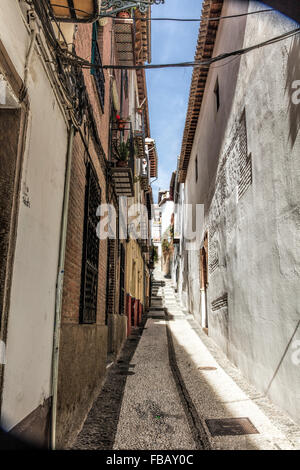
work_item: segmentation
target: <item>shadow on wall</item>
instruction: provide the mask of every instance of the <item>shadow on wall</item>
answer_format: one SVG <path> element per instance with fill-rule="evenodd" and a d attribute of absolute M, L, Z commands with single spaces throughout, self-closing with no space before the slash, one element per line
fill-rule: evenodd
<path fill-rule="evenodd" d="M 234 60 L 228 62 L 221 67 L 214 65 L 211 66 L 207 84 L 210 88 L 211 93 L 213 93 L 215 84 L 218 82 L 221 102 L 219 110 L 215 110 L 215 117 L 206 128 L 205 133 L 206 148 L 208 152 L 207 160 L 208 180 L 205 182 L 203 176 L 198 183 L 197 188 L 198 198 L 197 202 L 205 205 L 205 216 L 209 213 L 215 190 L 219 164 L 223 149 L 225 136 L 228 128 L 228 122 L 232 112 L 233 105 L 235 100 L 241 62 L 241 57 L 237 56 Z M 243 48 L 247 21 L 247 16 L 237 19 L 234 30 L 228 27 L 229 23 L 221 24 L 219 31 L 219 37 L 217 35 L 215 55 L 231 50 Z M 238 0 L 232 4 L 225 2 L 221 15 L 240 14 L 248 13 L 248 3 Z M 229 4 L 232 8 L 224 8 Z M 207 110 L 205 108 L 202 112 Z"/>
<path fill-rule="evenodd" d="M 293 340 L 295 336 L 300 325 L 300 320 L 299 320 L 287 345 L 281 357 L 277 367 L 267 388 L 265 393 L 266 393 L 267 396 L 269 392 L 273 383 L 277 376 L 280 368 L 289 350 Z"/>
<path fill-rule="evenodd" d="M 298 22 L 300 22 L 300 11 L 298 1 L 292 0 L 264 0 L 263 3 L 268 6 L 279 11 L 284 14 Z"/>
<path fill-rule="evenodd" d="M 38 447 L 31 443 L 23 441 L 16 436 L 15 436 L 11 433 L 6 433 L 4 430 L 0 429 L 0 451 L 11 450 L 42 450 L 42 448 Z"/>
<path fill-rule="evenodd" d="M 293 148 L 300 129 L 300 106 L 293 101 L 293 95 L 296 91 L 295 87 L 295 82 L 300 80 L 300 63 L 299 59 L 300 41 L 300 37 L 295 37 L 291 45 L 288 55 L 287 71 L 287 75 L 285 91 L 288 95 L 289 99 L 289 127 L 290 125 L 289 139 L 292 148 Z"/>

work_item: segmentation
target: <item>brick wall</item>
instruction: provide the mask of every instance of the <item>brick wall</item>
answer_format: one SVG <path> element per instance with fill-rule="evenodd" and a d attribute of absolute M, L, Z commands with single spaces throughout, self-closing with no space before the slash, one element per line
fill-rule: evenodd
<path fill-rule="evenodd" d="M 93 107 L 98 131 L 105 155 L 108 156 L 109 151 L 108 147 L 109 143 L 109 133 L 110 111 L 111 96 L 110 89 L 110 73 L 108 70 L 104 70 L 105 82 L 105 99 L 104 112 L 102 112 L 95 83 L 94 77 L 89 69 L 84 69 L 84 78 L 89 97 Z M 83 25 L 78 25 L 78 31 L 76 37 L 76 53 L 85 59 L 91 61 L 92 43 L 92 25 L 81 24 Z M 102 63 L 106 64 L 110 63 L 111 51 L 111 20 L 108 21 L 104 28 L 100 27 L 101 31 L 101 36 L 98 40 L 100 52 L 102 49 Z"/>
<path fill-rule="evenodd" d="M 107 173 L 106 162 L 108 147 L 110 104 L 109 81 L 107 76 L 104 113 L 102 112 L 94 79 L 89 70 L 84 70 L 84 77 L 91 111 L 80 132 L 76 132 L 73 145 L 66 250 L 62 313 L 61 341 L 59 366 L 57 434 L 58 448 L 64 448 L 74 438 L 80 427 L 90 406 L 100 390 L 101 384 L 105 376 L 107 355 L 107 327 L 105 323 L 106 307 L 107 257 L 107 240 L 99 240 L 97 315 L 95 324 L 80 324 L 80 305 L 82 274 L 82 265 L 85 207 L 86 171 L 86 164 L 89 159 L 95 170 L 101 190 L 101 203 L 107 203 Z M 92 35 L 92 25 L 79 25 L 76 40 L 76 51 L 82 58 L 91 59 Z"/>
<path fill-rule="evenodd" d="M 104 70 L 105 80 L 105 96 L 104 107 L 102 111 L 94 76 L 88 68 L 83 71 L 90 109 L 86 122 L 82 125 L 81 134 L 77 132 L 74 139 L 72 158 L 71 180 L 69 206 L 62 313 L 61 345 L 60 352 L 58 396 L 58 422 L 57 427 L 58 447 L 65 447 L 76 434 L 93 400 L 99 391 L 106 372 L 107 351 L 117 354 L 126 336 L 126 317 L 119 315 L 120 256 L 118 240 L 111 241 L 110 260 L 110 269 L 108 265 L 108 240 L 100 240 L 99 249 L 97 315 L 96 324 L 79 324 L 80 306 L 85 206 L 86 162 L 90 159 L 95 169 L 101 190 L 101 203 L 113 202 L 117 210 L 117 201 L 114 194 L 113 188 L 110 184 L 108 167 L 110 124 L 111 112 L 110 73 Z M 77 55 L 91 61 L 93 25 L 78 25 L 75 45 Z M 109 19 L 98 35 L 98 43 L 103 65 L 115 60 L 111 48 L 115 46 L 111 38 L 112 24 Z M 123 108 L 128 114 L 128 99 L 123 102 Z M 116 72 L 118 88 L 120 94 L 120 73 Z"/>

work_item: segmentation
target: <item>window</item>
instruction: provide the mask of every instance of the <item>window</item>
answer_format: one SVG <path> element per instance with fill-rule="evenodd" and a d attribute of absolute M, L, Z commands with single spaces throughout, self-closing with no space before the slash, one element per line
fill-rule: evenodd
<path fill-rule="evenodd" d="M 101 202 L 101 192 L 95 171 L 89 162 L 86 170 L 86 184 L 85 203 L 84 226 L 83 246 L 82 269 L 81 295 L 80 310 L 80 323 L 96 323 L 97 307 L 98 277 L 99 251 L 99 239 L 96 232 L 98 222 L 98 218 L 96 214 L 98 208 Z"/>
<path fill-rule="evenodd" d="M 103 112 L 104 110 L 105 88 L 105 79 L 103 70 L 101 57 L 98 45 L 98 28 L 97 23 L 93 23 L 92 44 L 92 49 L 91 60 L 92 64 L 99 66 L 96 68 L 91 68 L 91 73 L 94 77 L 98 94 L 99 100 Z"/>
<path fill-rule="evenodd" d="M 216 100 L 216 104 L 217 110 L 218 111 L 220 107 L 220 93 L 219 82 L 218 78 L 217 78 L 214 91 Z"/>
<path fill-rule="evenodd" d="M 196 156 L 195 161 L 195 180 L 197 183 L 198 179 L 198 156 Z"/>

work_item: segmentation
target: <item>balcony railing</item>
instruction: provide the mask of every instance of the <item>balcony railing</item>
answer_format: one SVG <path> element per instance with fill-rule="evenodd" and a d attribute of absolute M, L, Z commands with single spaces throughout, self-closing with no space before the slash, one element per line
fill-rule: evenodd
<path fill-rule="evenodd" d="M 148 240 L 143 239 L 139 239 L 138 242 L 139 245 L 142 252 L 143 253 L 148 253 L 149 251 L 149 244 Z"/>
<path fill-rule="evenodd" d="M 134 135 L 136 150 L 137 148 L 138 163 L 139 161 L 138 169 L 139 177 L 142 189 L 147 191 L 149 184 L 149 163 L 147 155 L 145 149 L 145 137 L 143 129 L 142 131 L 135 131 Z"/>
<path fill-rule="evenodd" d="M 134 187 L 135 165 L 135 152 L 132 128 L 132 124 L 129 120 L 120 131 L 117 123 L 113 123 L 111 127 L 111 143 L 110 147 L 111 153 L 110 158 L 111 176 L 117 196 L 123 196 L 130 197 L 134 196 Z M 128 159 L 125 161 L 121 159 L 120 148 L 121 143 L 128 143 L 129 151 Z"/>

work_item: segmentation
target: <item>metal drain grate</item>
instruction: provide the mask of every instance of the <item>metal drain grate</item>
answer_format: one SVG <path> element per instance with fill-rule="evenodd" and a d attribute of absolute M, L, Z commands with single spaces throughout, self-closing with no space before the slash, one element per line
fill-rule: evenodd
<path fill-rule="evenodd" d="M 240 435 L 255 434 L 259 434 L 258 430 L 255 427 L 249 419 L 250 418 L 226 418 L 224 419 L 209 419 L 205 420 L 208 428 L 212 436 L 229 436 Z"/>

